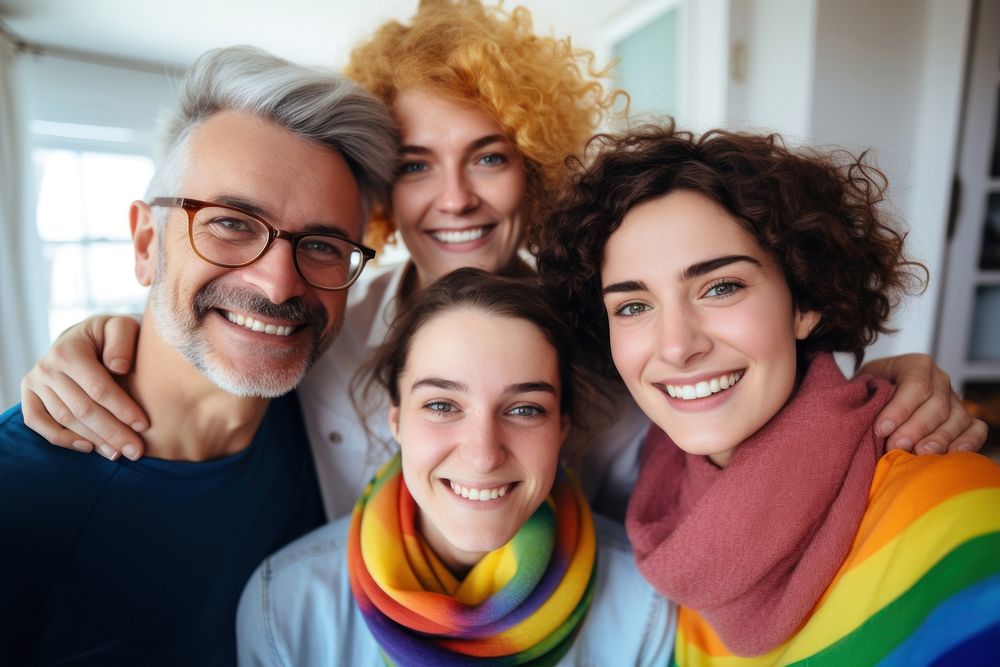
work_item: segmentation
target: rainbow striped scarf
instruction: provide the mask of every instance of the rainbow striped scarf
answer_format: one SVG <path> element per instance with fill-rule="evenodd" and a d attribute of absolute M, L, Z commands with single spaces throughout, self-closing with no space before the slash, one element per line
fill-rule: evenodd
<path fill-rule="evenodd" d="M 729 652 L 712 628 L 696 611 L 681 608 L 673 664 L 682 666 L 747 667 L 807 664 L 811 667 L 851 665 L 995 665 L 1000 658 L 1000 467 L 980 455 L 964 453 L 920 457 L 894 450 L 881 458 L 875 472 L 866 509 L 845 561 L 799 630 L 787 642 L 757 657 L 739 657 Z"/>
<path fill-rule="evenodd" d="M 354 507 L 348 538 L 348 565 L 351 590 L 368 627 L 381 648 L 388 664 L 419 665 L 470 663 L 496 665 L 553 665 L 566 653 L 589 608 L 593 595 L 596 543 L 593 520 L 581 490 L 561 470 L 550 495 L 508 544 L 482 558 L 462 581 L 457 581 L 429 548 L 416 529 L 417 508 L 402 479 L 400 459 L 398 455 L 378 472 Z"/>

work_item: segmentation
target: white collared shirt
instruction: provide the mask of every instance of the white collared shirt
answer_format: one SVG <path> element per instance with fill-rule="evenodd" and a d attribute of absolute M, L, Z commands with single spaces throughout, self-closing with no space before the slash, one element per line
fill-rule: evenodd
<path fill-rule="evenodd" d="M 371 434 L 367 433 L 350 393 L 352 379 L 382 341 L 397 310 L 397 299 L 406 264 L 382 267 L 369 266 L 349 291 L 342 329 L 330 347 L 317 361 L 300 386 L 299 393 L 307 431 L 310 440 L 327 517 L 331 520 L 349 513 L 364 487 L 382 463 L 398 450 L 387 422 L 388 401 L 383 392 L 376 389 L 371 394 L 377 405 L 372 405 L 368 422 Z M 375 441 L 370 446 L 369 436 Z"/>

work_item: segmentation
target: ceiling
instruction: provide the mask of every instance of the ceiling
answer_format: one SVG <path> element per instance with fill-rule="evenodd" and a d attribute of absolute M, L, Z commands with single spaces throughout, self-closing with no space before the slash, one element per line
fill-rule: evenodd
<path fill-rule="evenodd" d="M 287 58 L 307 64 L 344 65 L 352 45 L 388 18 L 405 20 L 415 12 L 419 0 L 244 0 L 240 1 L 172 0 L 168 3 L 145 0 L 0 0 L 0 21 L 16 38 L 45 50 L 136 63 L 160 69 L 186 67 L 201 53 L 211 48 L 236 44 L 254 44 Z M 631 4 L 641 4 L 644 0 L 547 0 L 520 0 L 506 5 L 522 4 L 533 11 L 536 33 L 574 36 L 574 44 L 596 48 L 600 28 Z"/>

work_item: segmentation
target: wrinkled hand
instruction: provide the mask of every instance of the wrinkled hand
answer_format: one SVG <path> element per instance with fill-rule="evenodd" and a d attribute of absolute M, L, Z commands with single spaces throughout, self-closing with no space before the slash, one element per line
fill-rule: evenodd
<path fill-rule="evenodd" d="M 109 371 L 120 375 L 128 372 L 133 364 L 139 325 L 137 321 L 129 317 L 97 316 L 69 328 L 21 381 L 22 409 L 26 425 L 53 444 L 86 452 L 96 449 L 102 455 L 114 461 L 121 454 L 132 460 L 138 459 L 144 451 L 144 442 L 138 434 L 148 428 L 148 419 L 141 409 L 116 382 Z"/>
<path fill-rule="evenodd" d="M 858 371 L 889 380 L 897 386 L 892 399 L 876 417 L 876 434 L 887 438 L 887 449 L 903 449 L 919 454 L 932 454 L 950 451 L 978 451 L 983 447 L 987 436 L 987 427 L 984 421 L 975 418 L 967 411 L 952 388 L 949 376 L 935 365 L 931 357 L 921 354 L 910 354 L 870 361 Z"/>

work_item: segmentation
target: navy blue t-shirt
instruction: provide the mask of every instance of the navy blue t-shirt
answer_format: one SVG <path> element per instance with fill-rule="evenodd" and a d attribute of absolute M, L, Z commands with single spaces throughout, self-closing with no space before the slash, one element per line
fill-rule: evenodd
<path fill-rule="evenodd" d="M 198 463 L 153 459 L 111 461 L 54 447 L 25 426 L 19 405 L 0 416 L 0 664 L 145 665 L 235 665 L 235 614 L 241 590 L 257 565 L 272 552 L 323 523 L 324 517 L 318 484 L 296 396 L 292 394 L 272 402 L 254 439 L 244 451 L 222 459 Z"/>

